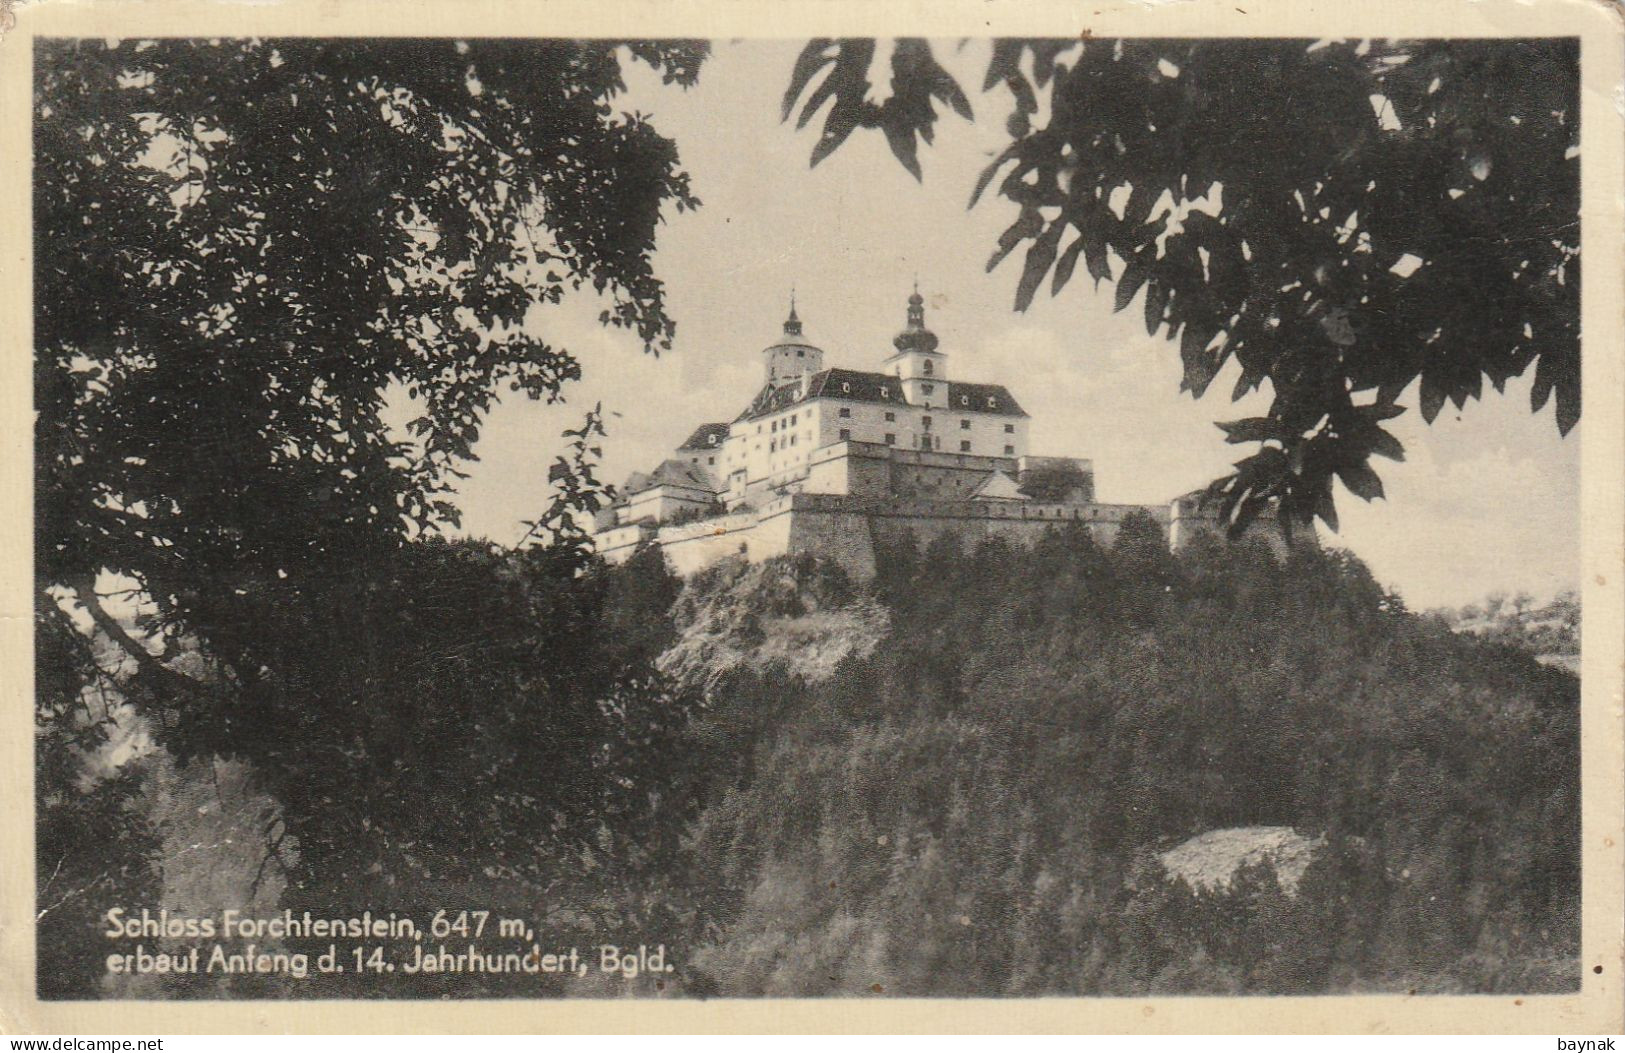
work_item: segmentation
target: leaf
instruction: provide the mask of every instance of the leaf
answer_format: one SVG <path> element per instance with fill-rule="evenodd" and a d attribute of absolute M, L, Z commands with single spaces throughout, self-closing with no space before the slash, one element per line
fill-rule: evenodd
<path fill-rule="evenodd" d="M 1084 239 L 1080 234 L 1060 256 L 1056 262 L 1051 291 L 1052 296 L 1057 295 L 1070 279 L 1075 267 L 1079 255 L 1084 245 Z"/>
<path fill-rule="evenodd" d="M 1407 408 L 1392 401 L 1379 400 L 1367 406 L 1356 407 L 1356 412 L 1368 421 L 1375 422 L 1393 419 L 1405 413 Z"/>
<path fill-rule="evenodd" d="M 1367 501 L 1384 497 L 1384 490 L 1379 476 L 1363 461 L 1339 465 L 1335 469 L 1336 473 L 1345 486 L 1353 493 Z"/>
<path fill-rule="evenodd" d="M 931 92 L 933 96 L 948 104 L 960 117 L 968 121 L 974 120 L 974 113 L 968 98 L 953 77 L 939 65 L 934 64 L 935 70 L 932 82 Z"/>
<path fill-rule="evenodd" d="M 833 55 L 827 53 L 834 41 L 828 38 L 818 38 L 809 42 L 799 54 L 791 74 L 790 82 L 782 101 L 781 122 L 787 120 L 794 109 L 796 102 L 818 71 L 835 60 Z M 811 113 L 805 111 L 798 127 L 803 126 Z"/>
<path fill-rule="evenodd" d="M 1015 303 L 1017 312 L 1027 310 L 1039 285 L 1054 261 L 1060 239 L 1068 225 L 1064 220 L 1057 218 L 1033 243 L 1027 252 L 1022 275 L 1018 282 Z"/>
<path fill-rule="evenodd" d="M 1238 377 L 1231 394 L 1231 401 L 1235 402 L 1240 400 L 1258 387 L 1262 380 L 1261 376 L 1244 368 L 1242 374 Z"/>
<path fill-rule="evenodd" d="M 1440 382 L 1434 374 L 1424 373 L 1422 377 L 1421 392 L 1421 410 L 1424 420 L 1430 424 L 1435 420 L 1445 401 L 1445 393 Z"/>
<path fill-rule="evenodd" d="M 1333 495 L 1329 486 L 1319 488 L 1315 496 L 1314 503 L 1314 513 L 1334 532 L 1339 531 L 1339 522 Z"/>
<path fill-rule="evenodd" d="M 967 208 L 974 207 L 989 184 L 1003 166 L 1020 156 L 1022 143 L 1013 143 L 999 154 L 990 164 L 985 167 L 979 175 L 968 204 Z"/>
<path fill-rule="evenodd" d="M 1403 462 L 1405 458 L 1404 446 L 1393 435 L 1377 427 L 1370 441 L 1370 445 L 1372 453 L 1383 456 L 1395 461 Z"/>
<path fill-rule="evenodd" d="M 1184 367 L 1183 389 L 1191 391 L 1194 397 L 1201 398 L 1217 372 L 1217 364 L 1213 356 L 1208 353 L 1207 346 L 1215 335 L 1212 331 L 1192 325 L 1187 325 L 1181 339 L 1181 356 Z"/>
<path fill-rule="evenodd" d="M 841 145 L 857 126 L 856 116 L 837 107 L 828 115 L 823 132 L 810 157 L 809 167 L 815 167 Z"/>
<path fill-rule="evenodd" d="M 1216 426 L 1225 432 L 1227 443 L 1234 444 L 1284 439 L 1290 435 L 1279 421 L 1267 417 L 1256 417 L 1227 422 L 1216 422 Z"/>
<path fill-rule="evenodd" d="M 1011 77 L 1019 77 L 1021 56 L 1024 49 L 1024 42 L 1018 39 L 1001 38 L 994 40 L 992 54 L 982 88 L 984 92 Z"/>
<path fill-rule="evenodd" d="M 1557 422 L 1560 434 L 1566 436 L 1580 420 L 1581 411 L 1580 379 L 1577 373 L 1560 379 L 1557 385 Z"/>
<path fill-rule="evenodd" d="M 1114 302 L 1114 312 L 1120 312 L 1128 306 L 1149 275 L 1149 269 L 1137 261 L 1131 261 L 1117 283 Z M 1150 301 L 1148 296 L 1148 306 Z"/>
<path fill-rule="evenodd" d="M 1151 281 L 1147 286 L 1147 292 L 1144 303 L 1145 322 L 1148 335 L 1155 335 L 1162 324 L 1165 309 L 1169 299 L 1169 286 L 1159 281 Z"/>
<path fill-rule="evenodd" d="M 1043 220 L 1036 209 L 1026 209 L 1017 220 L 1001 234 L 996 250 L 990 258 L 985 269 L 990 273 L 1021 241 L 1039 234 L 1043 226 Z"/>
<path fill-rule="evenodd" d="M 923 181 L 922 173 L 917 156 L 917 145 L 914 129 L 889 123 L 884 126 L 883 131 L 893 154 L 909 173 L 918 181 Z"/>
<path fill-rule="evenodd" d="M 1090 274 L 1098 287 L 1100 282 L 1111 278 L 1107 246 L 1099 227 L 1097 216 L 1083 229 L 1085 259 Z"/>

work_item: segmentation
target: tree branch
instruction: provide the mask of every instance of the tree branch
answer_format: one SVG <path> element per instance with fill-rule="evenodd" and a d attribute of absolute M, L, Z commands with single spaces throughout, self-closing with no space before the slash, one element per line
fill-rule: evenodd
<path fill-rule="evenodd" d="M 190 692 L 202 692 L 207 687 L 204 683 L 171 668 L 165 662 L 166 655 L 152 653 L 139 641 L 132 637 L 124 627 L 105 610 L 95 589 L 93 579 L 85 578 L 68 584 L 79 601 L 86 609 L 96 627 L 116 643 L 139 664 L 142 670 L 154 674 L 160 679 Z"/>

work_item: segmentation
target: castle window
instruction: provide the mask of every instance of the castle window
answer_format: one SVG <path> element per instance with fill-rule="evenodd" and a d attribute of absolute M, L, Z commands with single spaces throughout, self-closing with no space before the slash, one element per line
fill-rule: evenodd
<path fill-rule="evenodd" d="M 932 426 L 932 418 L 929 416 L 922 416 L 922 424 L 923 430 L 929 431 Z"/>
<path fill-rule="evenodd" d="M 1004 448 L 1004 454 L 1007 456 L 1013 456 L 1015 451 L 1014 446 L 1010 445 L 1006 445 Z"/>
<path fill-rule="evenodd" d="M 969 403 L 968 396 L 962 394 L 961 399 L 961 404 L 968 406 Z"/>
<path fill-rule="evenodd" d="M 795 446 L 797 442 L 797 436 L 793 434 L 790 438 L 790 445 Z"/>
<path fill-rule="evenodd" d="M 971 442 L 968 440 L 962 440 L 960 443 L 960 452 L 970 452 L 971 448 Z"/>
<path fill-rule="evenodd" d="M 715 465 L 715 457 L 707 457 L 707 465 Z"/>
<path fill-rule="evenodd" d="M 851 387 L 850 382 L 843 382 L 841 386 L 843 393 L 850 393 Z"/>
<path fill-rule="evenodd" d="M 850 408 L 844 407 L 839 409 L 838 416 L 842 418 L 850 418 L 851 414 Z"/>
<path fill-rule="evenodd" d="M 792 426 L 796 424 L 797 420 L 797 414 L 792 414 L 789 419 L 789 424 Z"/>
<path fill-rule="evenodd" d="M 934 384 L 927 383 L 922 385 L 922 390 L 924 394 L 929 395 L 934 393 Z"/>
<path fill-rule="evenodd" d="M 895 422 L 895 413 L 889 411 L 884 414 L 885 421 L 890 422 Z"/>
<path fill-rule="evenodd" d="M 889 398 L 889 389 L 885 386 L 881 386 L 879 390 L 879 394 L 882 399 Z"/>
<path fill-rule="evenodd" d="M 850 429 L 840 429 L 839 434 L 839 440 L 846 441 L 851 439 L 851 433 Z"/>
<path fill-rule="evenodd" d="M 804 358 L 805 354 L 804 350 L 798 348 L 797 353 L 797 358 Z"/>
<path fill-rule="evenodd" d="M 776 433 L 778 429 L 778 420 L 771 421 L 770 432 Z"/>
<path fill-rule="evenodd" d="M 961 419 L 960 425 L 961 430 L 969 430 L 971 426 L 971 421 L 968 419 Z"/>
<path fill-rule="evenodd" d="M 988 408 L 996 408 L 997 405 L 996 398 L 992 396 L 988 396 Z"/>
<path fill-rule="evenodd" d="M 776 452 L 777 448 L 777 440 L 771 440 L 769 448 L 771 453 Z"/>
<path fill-rule="evenodd" d="M 896 437 L 894 433 L 886 433 L 884 437 L 885 444 L 894 445 L 896 442 Z"/>
<path fill-rule="evenodd" d="M 929 358 L 923 361 L 923 371 L 924 375 L 929 376 L 933 375 L 934 371 L 934 364 Z"/>
<path fill-rule="evenodd" d="M 1009 434 L 1013 434 L 1015 429 L 1013 424 L 1008 423 L 1004 425 L 1004 433 Z"/>

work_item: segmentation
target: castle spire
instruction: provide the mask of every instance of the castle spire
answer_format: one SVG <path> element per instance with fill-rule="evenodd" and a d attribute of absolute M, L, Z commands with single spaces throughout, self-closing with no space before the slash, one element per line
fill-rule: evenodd
<path fill-rule="evenodd" d="M 782 327 L 786 336 L 800 336 L 802 332 L 802 326 L 796 311 L 796 302 L 794 286 L 792 286 L 790 293 L 790 306 L 788 316 Z"/>
<path fill-rule="evenodd" d="M 931 352 L 936 349 L 938 342 L 937 336 L 925 327 L 924 312 L 924 300 L 919 291 L 916 278 L 914 289 L 908 300 L 907 315 L 907 327 L 895 337 L 893 342 L 898 352 L 917 351 Z"/>

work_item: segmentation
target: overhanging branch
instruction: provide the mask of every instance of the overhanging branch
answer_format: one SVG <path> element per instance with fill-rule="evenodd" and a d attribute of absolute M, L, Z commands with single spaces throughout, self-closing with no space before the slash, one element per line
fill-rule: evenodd
<path fill-rule="evenodd" d="M 166 664 L 164 654 L 155 654 L 134 637 L 113 617 L 105 610 L 95 589 L 93 579 L 83 579 L 70 583 L 70 588 L 89 614 L 95 626 L 116 643 L 124 651 L 134 659 L 142 670 L 153 675 L 165 683 L 170 684 L 190 693 L 198 693 L 207 689 L 204 683 L 177 671 Z"/>

